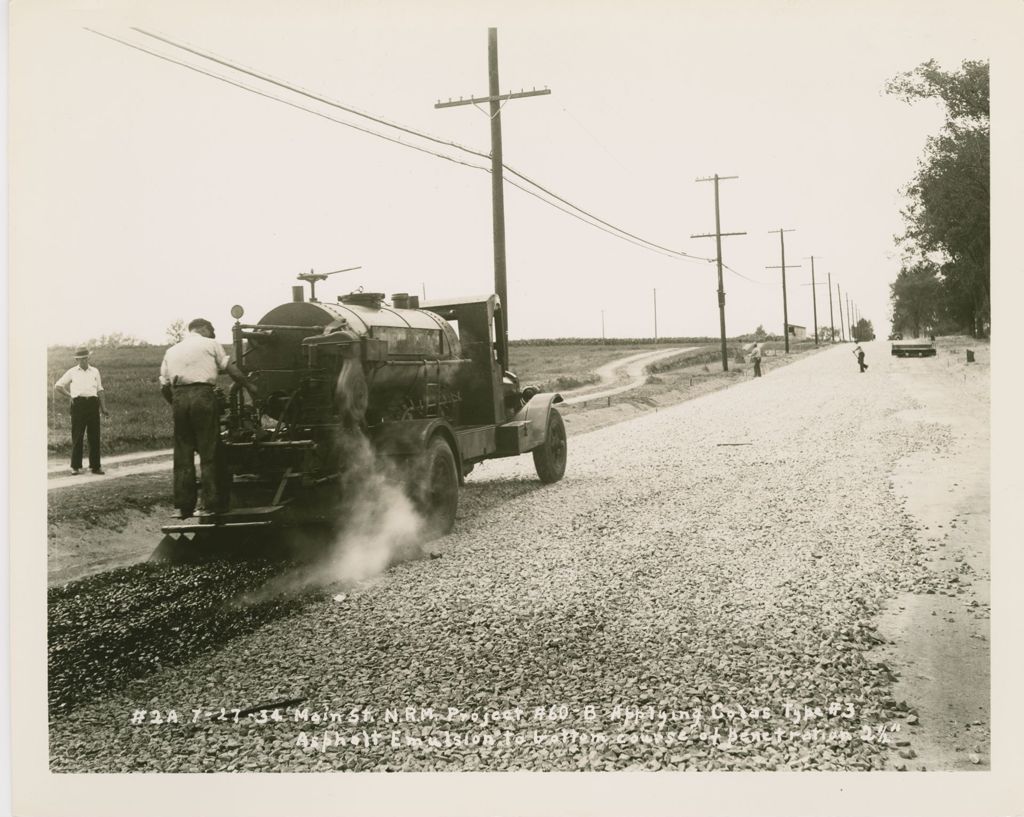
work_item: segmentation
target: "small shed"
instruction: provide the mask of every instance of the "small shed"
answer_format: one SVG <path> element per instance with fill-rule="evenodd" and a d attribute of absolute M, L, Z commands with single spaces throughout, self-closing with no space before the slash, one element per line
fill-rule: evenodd
<path fill-rule="evenodd" d="M 795 339 L 805 339 L 807 336 L 807 331 L 806 327 L 792 324 L 788 324 L 787 327 L 788 334 Z"/>

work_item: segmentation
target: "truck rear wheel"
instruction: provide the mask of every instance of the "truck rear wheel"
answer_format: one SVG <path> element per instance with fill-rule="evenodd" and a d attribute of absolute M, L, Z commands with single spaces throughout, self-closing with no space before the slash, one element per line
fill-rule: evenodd
<path fill-rule="evenodd" d="M 450 446 L 443 437 L 435 436 L 431 441 L 426 451 L 423 472 L 423 482 L 414 493 L 418 500 L 417 505 L 426 522 L 426 533 L 429 538 L 434 538 L 448 534 L 454 527 L 458 504 L 459 476 L 454 455 Z"/>
<path fill-rule="evenodd" d="M 541 445 L 533 450 L 533 457 L 536 470 L 540 481 L 546 484 L 557 482 L 564 476 L 567 460 L 567 438 L 564 423 L 558 411 L 552 407 L 549 415 L 545 439 Z"/>

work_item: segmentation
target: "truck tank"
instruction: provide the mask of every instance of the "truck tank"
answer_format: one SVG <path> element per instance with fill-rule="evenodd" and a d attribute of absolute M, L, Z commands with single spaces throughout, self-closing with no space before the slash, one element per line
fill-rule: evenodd
<path fill-rule="evenodd" d="M 267 414 L 278 417 L 304 374 L 320 368 L 338 390 L 353 382 L 365 391 L 365 418 L 370 424 L 386 419 L 406 419 L 428 413 L 450 413 L 458 398 L 460 379 L 465 377 L 468 361 L 463 359 L 459 337 L 449 323 L 431 311 L 385 306 L 382 293 L 355 293 L 340 297 L 337 303 L 298 300 L 272 308 L 246 335 L 248 347 L 244 352 L 245 368 L 256 373 L 260 391 L 267 396 Z M 359 355 L 345 354 L 346 359 L 357 357 L 362 361 L 362 378 L 342 375 L 344 367 L 335 355 L 347 345 L 360 347 Z M 344 403 L 346 394 L 335 395 Z"/>

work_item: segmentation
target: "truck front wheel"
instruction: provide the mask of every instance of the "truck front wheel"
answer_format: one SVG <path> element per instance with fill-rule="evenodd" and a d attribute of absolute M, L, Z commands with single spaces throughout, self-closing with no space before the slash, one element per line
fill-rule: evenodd
<path fill-rule="evenodd" d="M 567 438 L 564 423 L 559 412 L 551 407 L 544 442 L 532 451 L 536 471 L 541 482 L 548 484 L 556 482 L 564 476 L 567 460 Z"/>
<path fill-rule="evenodd" d="M 422 482 L 412 494 L 417 497 L 418 508 L 425 521 L 425 532 L 428 538 L 434 538 L 445 535 L 453 529 L 457 512 L 458 502 L 459 477 L 454 455 L 448 441 L 437 435 L 431 441 L 425 453 Z"/>

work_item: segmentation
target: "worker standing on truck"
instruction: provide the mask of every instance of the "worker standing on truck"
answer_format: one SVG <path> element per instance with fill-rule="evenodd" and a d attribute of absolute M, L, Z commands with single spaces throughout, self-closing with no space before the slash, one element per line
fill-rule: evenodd
<path fill-rule="evenodd" d="M 76 365 L 63 374 L 54 385 L 54 391 L 70 399 L 72 445 L 71 464 L 72 474 L 77 475 L 82 471 L 84 439 L 88 434 L 88 453 L 90 469 L 93 474 L 103 475 L 100 459 L 100 416 L 109 417 L 99 370 L 89 364 L 89 349 L 80 346 L 75 353 Z"/>
<path fill-rule="evenodd" d="M 180 518 L 189 518 L 195 513 L 197 500 L 194 454 L 199 453 L 201 472 L 201 508 L 199 516 L 211 515 L 223 509 L 223 498 L 218 496 L 216 459 L 219 436 L 219 410 L 214 389 L 219 373 L 225 372 L 255 399 L 256 389 L 228 357 L 222 345 L 216 341 L 214 327 L 207 319 L 197 318 L 188 324 L 189 333 L 183 340 L 168 349 L 161 364 L 160 376 L 161 392 L 173 409 L 174 433 L 174 450 L 173 479 L 174 503 Z"/>

